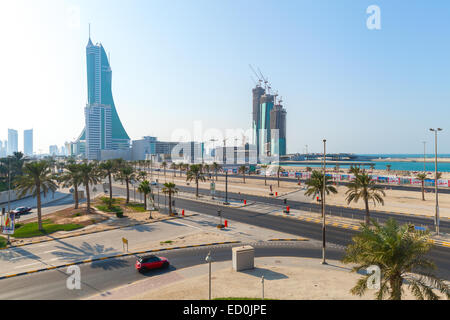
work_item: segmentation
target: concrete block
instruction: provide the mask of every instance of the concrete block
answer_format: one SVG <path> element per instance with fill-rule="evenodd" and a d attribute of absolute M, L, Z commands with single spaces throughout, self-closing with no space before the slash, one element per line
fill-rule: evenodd
<path fill-rule="evenodd" d="M 245 270 L 254 269 L 254 248 L 251 246 L 242 246 L 240 247 L 236 247 L 232 248 L 232 255 L 233 269 L 236 271 L 241 271 Z"/>

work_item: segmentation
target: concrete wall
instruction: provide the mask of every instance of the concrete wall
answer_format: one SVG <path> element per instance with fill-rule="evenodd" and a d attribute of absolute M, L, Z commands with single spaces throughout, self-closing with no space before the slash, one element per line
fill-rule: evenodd
<path fill-rule="evenodd" d="M 3 191 L 5 192 L 0 192 L 0 204 L 7 203 L 8 201 L 8 191 Z M 13 190 L 11 190 L 10 193 L 10 201 L 14 201 L 19 199 L 17 193 Z"/>

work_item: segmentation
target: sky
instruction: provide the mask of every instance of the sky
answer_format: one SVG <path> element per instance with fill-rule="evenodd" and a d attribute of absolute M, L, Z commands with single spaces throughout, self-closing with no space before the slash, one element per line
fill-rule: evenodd
<path fill-rule="evenodd" d="M 84 127 L 84 109 L 87 98 L 86 64 L 85 49 L 88 39 L 88 24 L 91 23 L 91 36 L 94 43 L 101 42 L 110 55 L 113 74 L 113 93 L 117 110 L 126 130 L 133 141 L 149 134 L 167 142 L 180 129 L 193 130 L 195 121 L 201 121 L 203 130 L 249 129 L 251 125 L 253 74 L 248 64 L 259 68 L 283 98 L 287 116 L 287 153 L 304 152 L 307 144 L 309 152 L 322 152 L 322 139 L 327 139 L 327 152 L 380 153 L 423 153 L 423 141 L 427 141 L 427 153 L 434 153 L 434 135 L 428 129 L 438 127 L 445 129 L 439 135 L 439 153 L 450 153 L 450 2 L 446 0 L 369 0 L 282 0 L 211 1 L 207 0 L 132 0 L 128 1 L 112 0 L 1 0 L 0 5 L 0 33 L 3 45 L 0 54 L 0 140 L 7 140 L 7 128 L 19 129 L 19 149 L 23 149 L 23 130 L 33 128 L 35 152 L 48 152 L 48 145 L 61 145 L 76 138 Z M 366 11 L 371 4 L 380 7 L 381 30 L 368 30 L 366 22 L 370 15 Z"/>

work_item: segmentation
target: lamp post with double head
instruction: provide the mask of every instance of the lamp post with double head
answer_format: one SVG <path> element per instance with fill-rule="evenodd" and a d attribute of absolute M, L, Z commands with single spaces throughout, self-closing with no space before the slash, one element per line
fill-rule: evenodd
<path fill-rule="evenodd" d="M 323 142 L 324 146 L 323 159 L 323 175 L 322 196 L 322 247 L 322 264 L 327 264 L 325 255 L 326 245 L 326 222 L 325 209 L 326 177 L 326 141 L 324 138 Z"/>
<path fill-rule="evenodd" d="M 438 236 L 439 234 L 439 226 L 440 222 L 439 215 L 438 192 L 438 172 L 437 168 L 438 164 L 437 157 L 437 134 L 438 132 L 444 130 L 440 128 L 433 129 L 435 128 L 430 128 L 430 132 L 431 131 L 435 133 L 435 198 L 436 202 L 435 207 L 435 222 L 436 232 Z"/>

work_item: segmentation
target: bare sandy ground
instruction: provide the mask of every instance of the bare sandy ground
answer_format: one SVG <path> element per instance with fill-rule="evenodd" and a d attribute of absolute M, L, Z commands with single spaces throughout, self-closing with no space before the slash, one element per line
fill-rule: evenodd
<path fill-rule="evenodd" d="M 384 190 L 386 194 L 384 198 L 384 206 L 380 205 L 381 204 L 374 205 L 373 202 L 369 204 L 370 209 L 395 212 L 398 213 L 408 213 L 412 214 L 434 216 L 435 212 L 435 197 L 434 193 L 426 193 L 425 196 L 426 201 L 422 201 L 422 197 L 421 192 L 393 190 L 387 189 L 389 190 Z M 344 186 L 337 187 L 338 193 L 336 194 L 331 194 L 326 197 L 327 204 L 333 205 L 350 206 L 348 207 L 364 209 L 364 203 L 361 201 L 357 203 L 353 202 L 347 205 L 346 194 L 347 188 Z M 450 217 L 450 194 L 439 194 L 440 217 Z"/>
<path fill-rule="evenodd" d="M 344 265 L 337 261 L 329 260 L 329 265 L 321 265 L 319 259 L 282 257 L 272 257 L 268 258 L 256 258 L 255 263 L 256 269 L 236 273 L 232 268 L 231 261 L 212 263 L 212 298 L 231 297 L 245 297 L 261 299 L 262 295 L 262 287 L 261 276 L 265 277 L 264 288 L 265 298 L 288 300 L 332 300 L 336 299 L 353 300 L 373 300 L 375 290 L 368 290 L 367 294 L 361 297 L 351 295 L 350 290 L 362 276 L 351 272 L 349 266 Z M 122 299 L 145 300 L 208 300 L 208 265 L 204 265 L 163 273 L 135 283 L 109 291 L 107 296 L 98 295 L 91 299 Z M 406 288 L 404 299 L 413 299 L 411 293 Z"/>
<path fill-rule="evenodd" d="M 384 190 L 386 194 L 384 206 L 378 204 L 376 205 L 370 204 L 370 209 L 400 213 L 434 216 L 435 212 L 435 197 L 434 193 L 425 193 L 425 197 L 426 201 L 422 201 L 422 195 L 420 191 L 414 191 L 392 190 L 386 186 Z M 304 191 L 298 191 L 302 189 L 295 180 L 291 182 L 281 181 L 279 189 L 276 181 L 267 181 L 267 186 L 265 186 L 264 180 L 254 179 L 247 179 L 244 185 L 242 177 L 233 177 L 228 179 L 228 190 L 235 193 L 239 192 L 249 194 L 269 197 L 269 185 L 272 185 L 273 192 L 278 192 L 279 197 L 297 191 L 299 195 L 296 199 L 295 195 L 288 197 L 294 200 L 316 202 L 312 197 L 303 197 Z M 345 192 L 348 190 L 345 186 L 338 186 L 338 194 L 327 196 L 327 204 L 343 206 L 364 209 L 363 202 L 347 204 Z M 440 213 L 441 217 L 450 217 L 450 194 L 441 194 L 439 196 Z M 181 179 L 178 173 L 176 179 L 167 174 L 167 181 L 174 181 L 176 184 L 186 186 L 186 179 L 184 175 Z M 225 191 L 224 177 L 219 177 L 219 181 L 216 182 L 216 190 Z M 210 186 L 210 181 L 199 183 L 199 188 L 209 190 Z M 195 183 L 191 182 L 190 186 L 195 188 Z"/>

